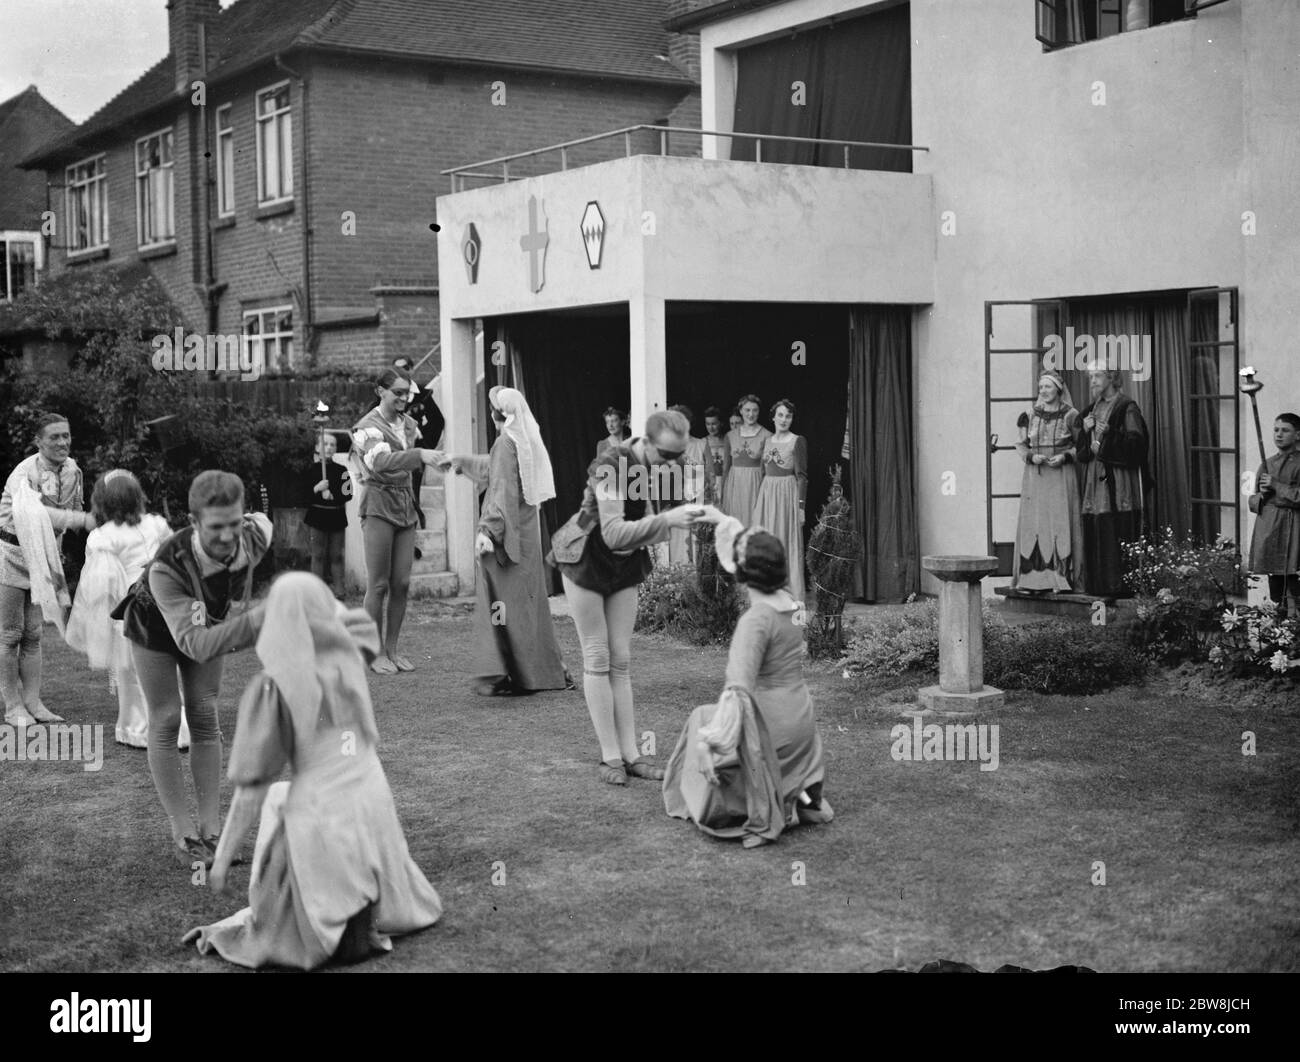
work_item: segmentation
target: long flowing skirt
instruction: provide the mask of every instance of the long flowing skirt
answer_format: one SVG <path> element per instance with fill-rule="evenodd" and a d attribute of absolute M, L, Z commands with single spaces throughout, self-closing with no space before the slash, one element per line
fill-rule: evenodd
<path fill-rule="evenodd" d="M 760 466 L 746 467 L 733 465 L 727 478 L 723 494 L 722 509 L 726 514 L 734 517 L 747 526 L 752 522 L 755 505 L 757 504 L 764 473 Z"/>
<path fill-rule="evenodd" d="M 798 503 L 799 495 L 797 478 L 793 476 L 767 476 L 763 479 L 751 523 L 762 526 L 774 534 L 785 546 L 792 595 L 796 601 L 805 602 L 804 557 L 803 532 Z"/>
<path fill-rule="evenodd" d="M 204 955 L 215 949 L 226 960 L 249 968 L 271 965 L 313 970 L 336 954 L 349 923 L 370 911 L 370 947 L 375 950 L 392 950 L 388 934 L 400 935 L 428 927 L 441 918 L 442 906 L 436 891 L 410 857 L 389 787 L 377 757 L 371 749 L 353 756 L 334 756 L 290 781 L 270 785 L 263 807 L 249 885 L 249 906 L 226 919 L 200 929 L 196 947 Z"/>
<path fill-rule="evenodd" d="M 1083 539 L 1076 465 L 1069 463 L 1052 469 L 1045 465 L 1026 465 L 1023 478 L 1017 533 L 1017 557 L 1012 586 L 1022 590 L 1066 592 L 1081 590 L 1083 583 Z"/>
<path fill-rule="evenodd" d="M 526 553 L 521 564 L 501 563 L 495 553 L 482 554 L 479 559 L 474 626 L 476 650 L 475 672 L 478 682 L 488 682 L 508 675 L 516 687 L 528 690 L 557 690 L 565 688 L 564 668 L 544 587 L 539 544 Z"/>

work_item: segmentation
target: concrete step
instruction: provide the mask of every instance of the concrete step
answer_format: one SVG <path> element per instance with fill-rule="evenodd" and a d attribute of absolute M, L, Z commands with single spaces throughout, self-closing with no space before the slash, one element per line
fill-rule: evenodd
<path fill-rule="evenodd" d="M 1127 614 L 1132 615 L 1132 606 L 1125 608 L 1113 598 L 1102 598 L 1080 593 L 1037 594 L 1018 591 L 1008 587 L 995 587 L 994 594 L 1003 599 L 999 610 L 1010 615 L 1016 614 L 1071 619 L 1087 623 L 1100 622 L 1103 615 L 1107 624 L 1113 622 Z"/>
<path fill-rule="evenodd" d="M 415 546 L 426 556 L 439 551 L 445 552 L 447 543 L 445 529 L 440 529 L 427 528 L 423 530 L 417 530 L 415 537 Z"/>
<path fill-rule="evenodd" d="M 420 559 L 413 562 L 411 571 L 413 575 L 433 574 L 449 570 L 446 550 L 433 553 L 426 553 Z"/>
<path fill-rule="evenodd" d="M 445 506 L 445 494 L 444 487 L 440 484 L 431 486 L 426 480 L 422 484 L 420 495 L 420 505 L 426 510 L 443 510 Z"/>
<path fill-rule="evenodd" d="M 411 575 L 409 594 L 411 598 L 429 597 L 446 598 L 456 597 L 459 591 L 458 577 L 454 573 L 447 571 L 414 574 Z"/>

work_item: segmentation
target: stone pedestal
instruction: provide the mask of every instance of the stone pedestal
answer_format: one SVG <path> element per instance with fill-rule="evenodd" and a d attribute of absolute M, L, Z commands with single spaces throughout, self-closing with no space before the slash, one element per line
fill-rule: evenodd
<path fill-rule="evenodd" d="M 1005 703 L 1005 694 L 998 689 L 983 684 L 983 642 L 980 583 L 983 577 L 998 570 L 995 556 L 927 556 L 922 559 L 923 568 L 941 581 L 939 632 L 939 684 L 918 690 L 918 700 L 923 709 L 950 714 L 973 714 L 976 710 L 1000 707 Z"/>

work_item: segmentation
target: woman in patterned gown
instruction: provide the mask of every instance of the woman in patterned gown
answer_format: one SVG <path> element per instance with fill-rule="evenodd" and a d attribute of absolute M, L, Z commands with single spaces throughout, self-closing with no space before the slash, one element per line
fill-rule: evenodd
<path fill-rule="evenodd" d="M 790 431 L 796 409 L 790 400 L 782 399 L 774 405 L 771 412 L 776 430 L 766 443 L 763 465 L 764 475 L 751 522 L 768 530 L 777 537 L 785 548 L 789 568 L 790 592 L 797 603 L 805 600 L 803 527 L 807 486 L 807 447 L 805 438 Z"/>
<path fill-rule="evenodd" d="M 1026 466 L 1023 476 L 1017 534 L 1017 559 L 1012 584 L 1015 589 L 1037 592 L 1070 592 L 1082 589 L 1082 529 L 1075 446 L 1078 417 L 1063 379 L 1054 372 L 1043 372 L 1038 382 L 1038 400 L 1021 430 L 1016 449 Z"/>
<path fill-rule="evenodd" d="M 722 511 L 746 525 L 752 523 L 754 508 L 757 502 L 764 473 L 763 458 L 771 433 L 757 422 L 762 404 L 757 396 L 751 394 L 743 397 L 738 404 L 742 419 L 740 427 L 728 433 L 727 442 L 730 453 L 730 468 L 723 494 Z"/>

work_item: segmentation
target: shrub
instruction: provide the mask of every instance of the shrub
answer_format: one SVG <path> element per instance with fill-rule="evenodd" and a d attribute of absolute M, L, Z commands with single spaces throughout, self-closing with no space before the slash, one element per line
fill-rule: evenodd
<path fill-rule="evenodd" d="M 696 569 L 687 564 L 653 569 L 639 589 L 638 608 L 635 629 L 641 632 L 660 632 L 670 634 L 696 645 L 728 644 L 736 624 L 745 607 L 734 581 L 722 572 L 707 592 L 701 590 Z"/>
<path fill-rule="evenodd" d="M 1144 657 L 1109 630 L 1054 620 L 1022 625 L 1011 625 L 984 605 L 984 655 L 986 684 L 1006 689 L 1023 689 L 1046 693 L 1090 694 L 1139 680 L 1148 668 Z M 930 601 L 870 618 L 855 630 L 841 665 L 846 676 L 889 681 L 908 674 L 935 675 L 939 665 L 937 602 Z"/>
<path fill-rule="evenodd" d="M 1206 660 L 1230 594 L 1239 592 L 1244 584 L 1241 559 L 1234 543 L 1220 536 L 1213 545 L 1187 544 L 1176 541 L 1172 529 L 1166 527 L 1159 536 L 1122 545 L 1131 570 L 1123 578 L 1137 595 L 1135 606 L 1136 621 L 1130 629 L 1133 642 L 1149 659 L 1164 663 Z"/>
<path fill-rule="evenodd" d="M 1270 602 L 1260 607 L 1241 606 L 1224 610 L 1220 617 L 1221 630 L 1208 652 L 1208 659 L 1218 672 L 1235 676 L 1284 677 L 1293 681 L 1300 680 L 1300 619 L 1278 620 L 1276 605 Z"/>

